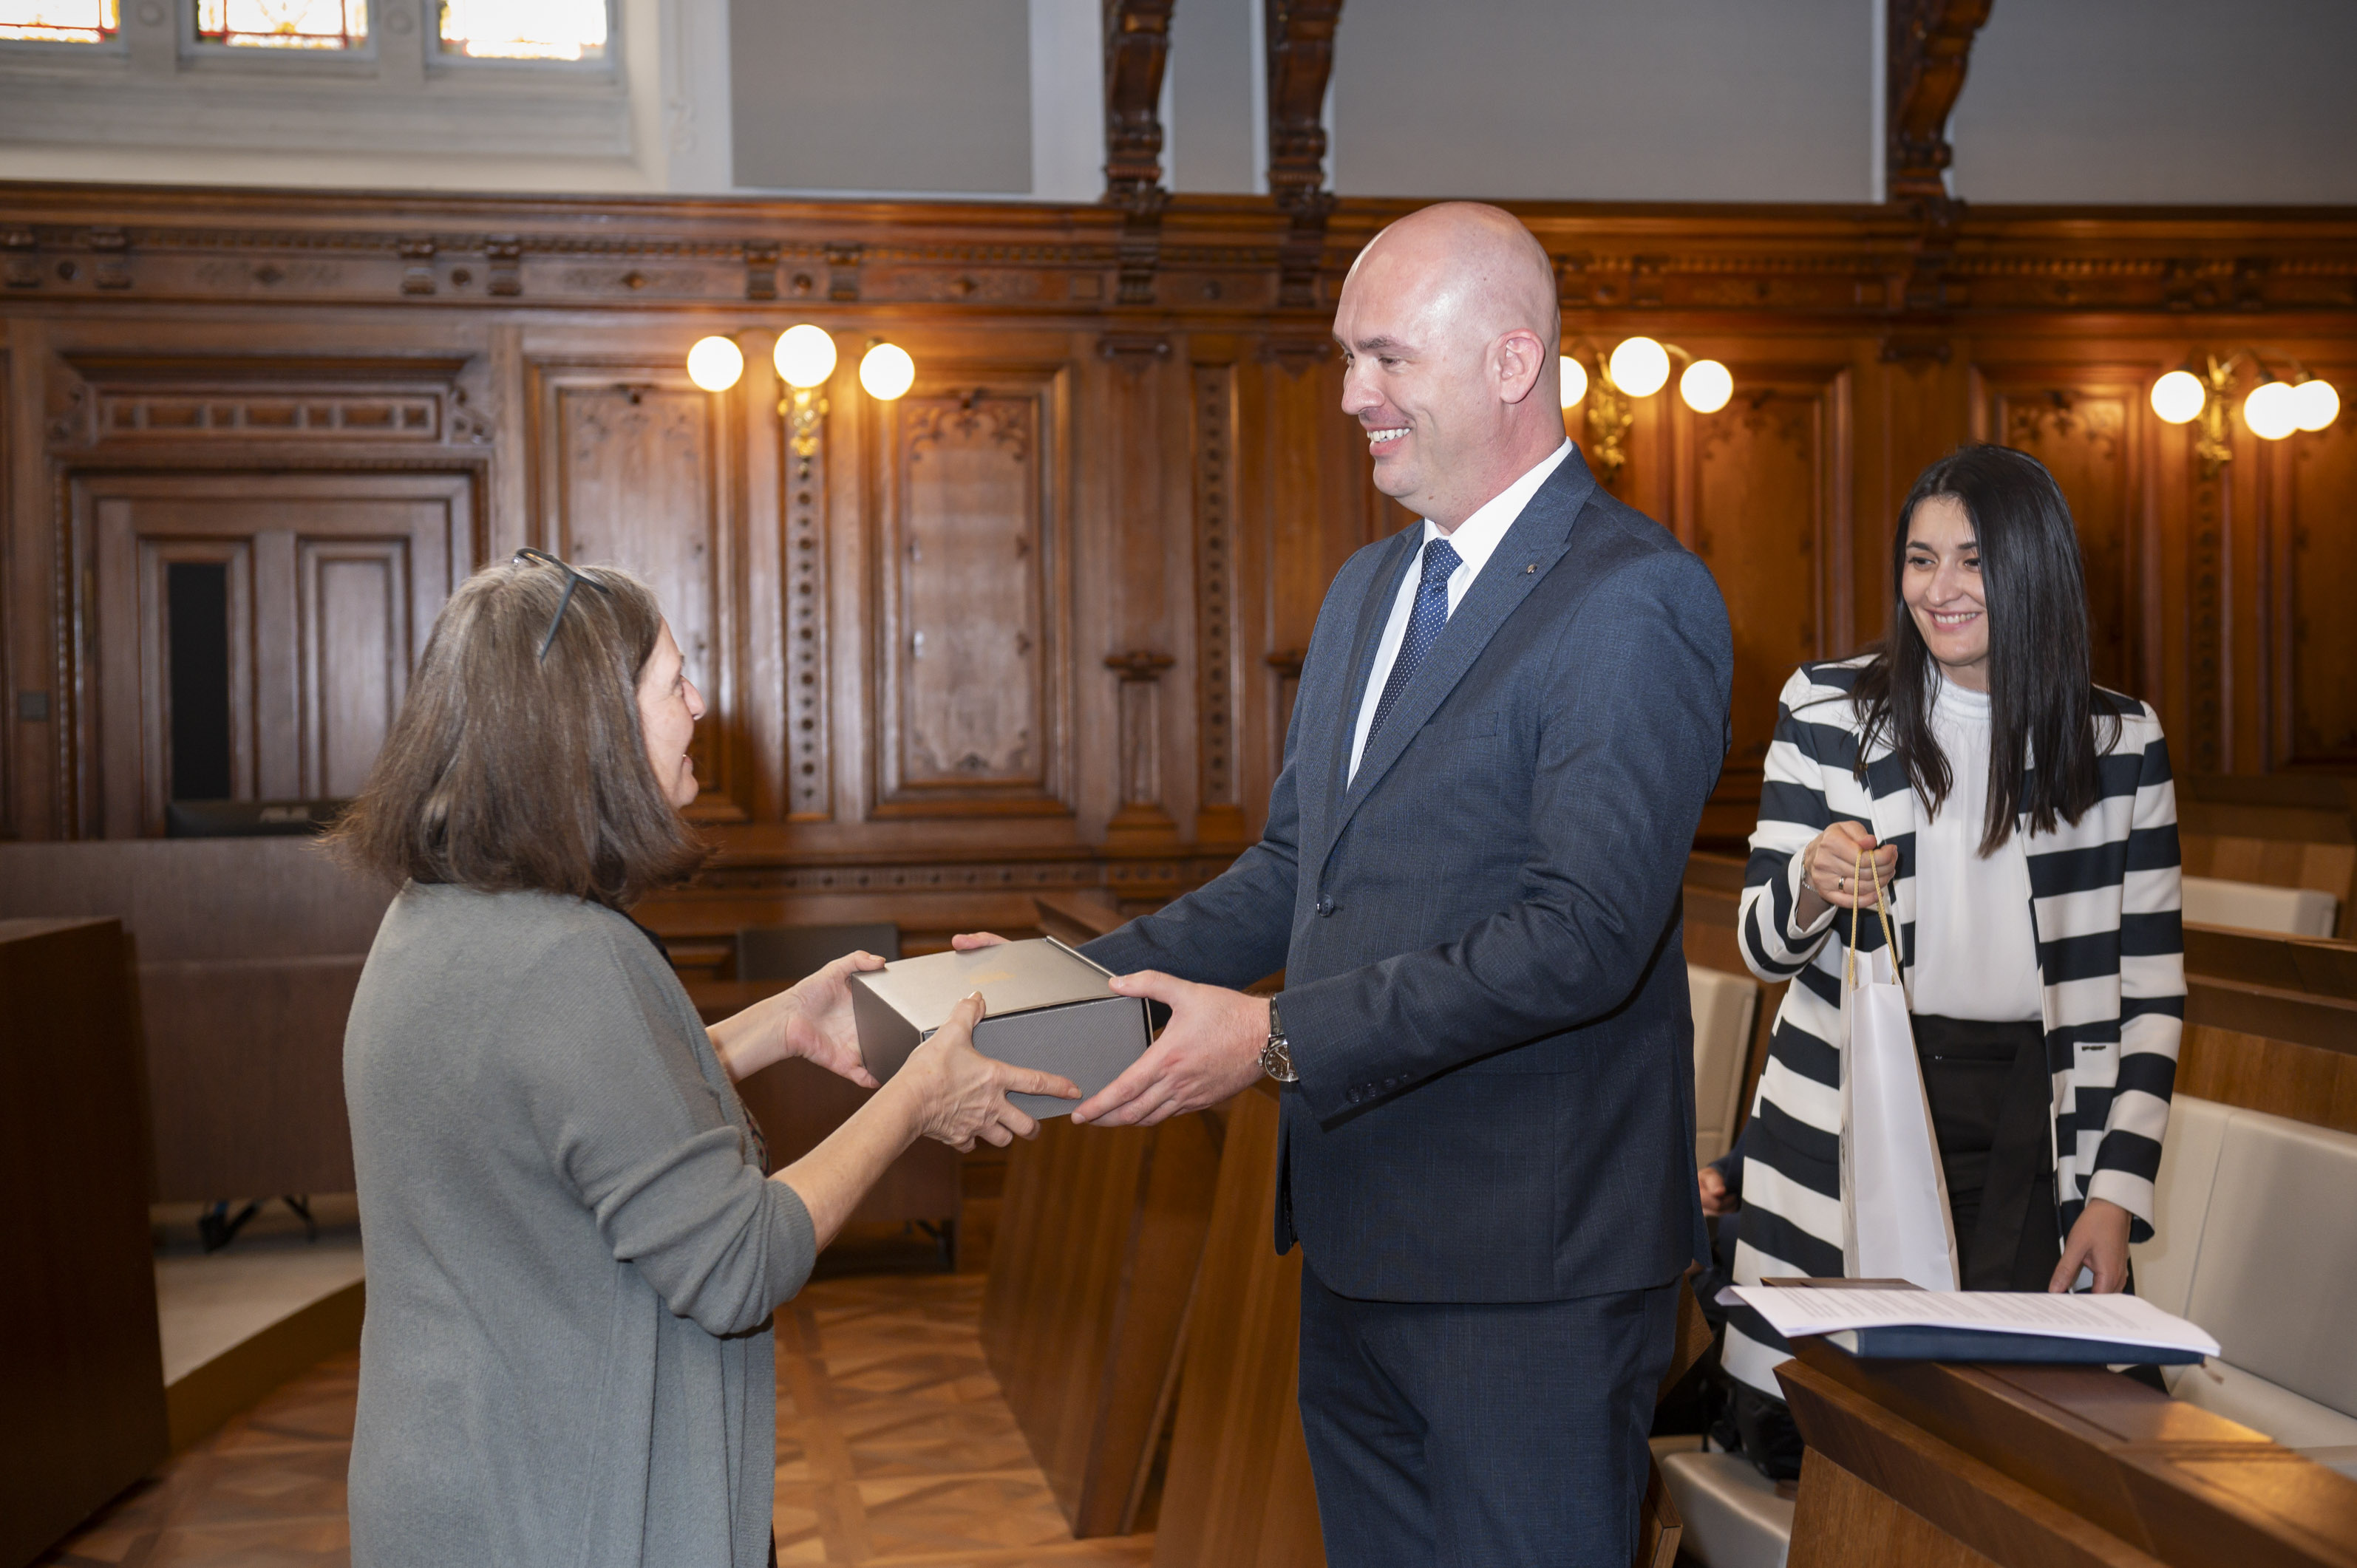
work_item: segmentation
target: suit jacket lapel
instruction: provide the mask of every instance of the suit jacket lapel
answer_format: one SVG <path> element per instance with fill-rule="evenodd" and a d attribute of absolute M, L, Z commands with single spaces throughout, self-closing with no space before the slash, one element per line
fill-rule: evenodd
<path fill-rule="evenodd" d="M 1573 523 L 1597 486 L 1576 447 L 1537 492 L 1500 542 L 1382 726 L 1370 739 L 1357 773 L 1343 795 L 1328 843 L 1339 838 L 1351 818 L 1486 648 L 1492 637 L 1567 548 Z M 1342 768 L 1348 769 L 1348 738 L 1341 743 Z"/>
<path fill-rule="evenodd" d="M 1305 747 L 1313 745 L 1320 749 L 1304 755 L 1300 793 L 1305 817 L 1303 843 L 1318 845 L 1321 857 L 1328 841 L 1324 835 L 1334 818 L 1334 808 L 1342 794 L 1360 708 L 1375 654 L 1403 576 L 1415 562 L 1424 529 L 1421 521 L 1396 535 L 1374 574 L 1372 583 L 1361 606 L 1353 634 L 1344 688 L 1345 699 L 1337 712 L 1304 732 Z"/>

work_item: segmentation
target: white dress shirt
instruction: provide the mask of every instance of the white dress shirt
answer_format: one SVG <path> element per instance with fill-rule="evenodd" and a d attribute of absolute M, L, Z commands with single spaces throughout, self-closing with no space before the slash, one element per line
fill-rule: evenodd
<path fill-rule="evenodd" d="M 1941 680 L 1932 704 L 1931 730 L 1951 769 L 1951 789 L 1936 817 L 1919 817 L 1915 833 L 1915 912 L 1912 1004 L 1919 1014 L 2006 1022 L 2042 1019 L 2042 1006 L 2025 854 L 2018 831 L 1986 858 L 1978 854 L 1987 807 L 1992 719 L 1991 698 Z"/>
<path fill-rule="evenodd" d="M 1570 453 L 1573 444 L 1567 439 L 1450 532 L 1425 519 L 1417 553 L 1402 580 L 1379 645 L 1356 721 L 1349 778 L 1354 779 L 1382 694 L 1406 634 L 1421 577 L 1422 550 L 1430 541 L 1445 537 L 1461 560 L 1447 582 L 1448 609 L 1451 617 L 1505 534 L 1536 492 Z"/>

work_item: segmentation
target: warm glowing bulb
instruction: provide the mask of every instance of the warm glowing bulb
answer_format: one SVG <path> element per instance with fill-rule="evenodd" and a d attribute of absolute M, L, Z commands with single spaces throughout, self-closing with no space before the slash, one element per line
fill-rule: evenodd
<path fill-rule="evenodd" d="M 2333 423 L 2340 410 L 2341 401 L 2336 390 L 2327 381 L 2319 378 L 2301 382 L 2293 388 L 2297 427 L 2302 431 L 2320 432 Z"/>
<path fill-rule="evenodd" d="M 1578 404 L 1587 391 L 1587 378 L 1584 367 L 1576 360 L 1567 356 L 1561 356 L 1558 362 L 1560 382 L 1559 398 L 1561 408 L 1567 409 Z"/>
<path fill-rule="evenodd" d="M 1626 339 L 1614 349 L 1609 364 L 1612 381 L 1620 391 L 1636 397 L 1649 396 L 1660 390 L 1668 381 L 1671 364 L 1667 350 L 1654 339 L 1640 336 Z"/>
<path fill-rule="evenodd" d="M 2271 381 L 2255 389 L 2244 401 L 2243 413 L 2245 424 L 2255 435 L 2270 441 L 2285 439 L 2297 428 L 2299 409 L 2298 401 L 2291 386 L 2279 381 Z"/>
<path fill-rule="evenodd" d="M 1691 363 L 1680 378 L 1679 390 L 1683 399 L 1695 413 L 1711 413 L 1724 407 L 1731 398 L 1733 388 L 1731 373 L 1722 363 L 1712 360 L 1700 360 Z"/>
<path fill-rule="evenodd" d="M 707 336 L 693 345 L 687 357 L 686 367 L 690 378 L 699 388 L 715 392 L 724 392 L 734 386 L 742 375 L 745 359 L 738 346 L 729 337 Z"/>
<path fill-rule="evenodd" d="M 833 372 L 838 357 L 833 337 L 820 327 L 806 323 L 790 328 L 777 341 L 772 360 L 780 378 L 790 386 L 807 390 L 823 384 Z"/>
<path fill-rule="evenodd" d="M 859 371 L 862 385 L 870 395 L 881 401 L 895 401 L 909 390 L 915 376 L 915 365 L 907 351 L 891 343 L 877 343 L 868 349 L 862 360 Z"/>
<path fill-rule="evenodd" d="M 2150 392 L 2151 407 L 2160 419 L 2174 425 L 2189 423 L 2201 413 L 2207 401 L 2207 391 L 2201 380 L 2190 371 L 2181 369 L 2166 373 L 2154 383 Z"/>

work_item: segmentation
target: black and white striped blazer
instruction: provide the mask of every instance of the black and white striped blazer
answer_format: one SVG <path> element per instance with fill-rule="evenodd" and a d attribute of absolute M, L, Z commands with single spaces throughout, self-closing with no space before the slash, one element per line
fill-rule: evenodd
<path fill-rule="evenodd" d="M 2167 1128 L 2184 1005 L 2179 842 L 2167 744 L 2150 706 L 2100 688 L 2097 700 L 2120 721 L 2120 738 L 2100 760 L 2101 799 L 2077 822 L 2033 835 L 2025 814 L 2017 829 L 2028 865 L 2052 1097 L 2060 1232 L 2065 1236 L 2089 1197 L 2103 1197 L 2129 1210 L 2135 1240 L 2149 1237 L 2161 1141 Z M 1869 657 L 1803 666 L 1787 681 L 1765 766 L 1760 822 L 1752 837 L 1739 924 L 1746 963 L 1764 982 L 1792 980 L 1778 1015 L 1746 1137 L 1736 1279 L 1841 1274 L 1839 990 L 1849 923 L 1828 913 L 1813 930 L 1794 926 L 1803 849 L 1835 819 L 1860 822 L 1900 855 L 1890 902 L 1910 980 L 1915 955 L 1914 836 L 1921 801 L 1887 744 L 1867 754 L 1863 782 L 1855 774 L 1863 725 L 1850 694 Z M 1740 1310 L 1729 1322 L 1728 1369 L 1770 1392 L 1783 1345 L 1754 1315 Z M 1860 951 L 1884 946 L 1878 922 L 1859 926 Z"/>

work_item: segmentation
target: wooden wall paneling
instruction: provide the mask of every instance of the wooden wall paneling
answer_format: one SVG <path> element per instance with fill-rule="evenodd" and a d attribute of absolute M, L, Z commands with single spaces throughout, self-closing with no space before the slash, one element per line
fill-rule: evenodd
<path fill-rule="evenodd" d="M 770 351 L 748 354 L 748 375 L 737 390 L 746 455 L 746 694 L 744 724 L 755 775 L 762 780 L 755 813 L 758 819 L 813 822 L 829 820 L 834 800 L 831 614 L 830 469 L 841 440 L 854 436 L 856 423 L 828 413 L 806 451 L 793 440 L 774 408 L 786 389 L 775 372 Z"/>
<path fill-rule="evenodd" d="M 2357 635 L 2352 635 L 2349 617 L 2349 584 L 2357 583 L 2357 419 L 2343 417 L 2320 433 L 2301 433 L 2276 446 L 2276 484 L 2268 527 L 2270 594 L 2264 607 L 2264 623 L 2273 630 L 2268 651 L 2270 768 L 2357 770 Z M 2357 357 L 2309 362 L 2310 373 L 2323 376 L 2357 405 Z"/>
<path fill-rule="evenodd" d="M 0 840 L 20 836 L 24 802 L 20 800 L 21 728 L 31 721 L 20 709 L 20 693 L 28 690 L 17 640 L 26 629 L 17 624 L 16 580 L 18 569 L 12 548 L 15 531 L 5 525 L 15 510 L 13 487 L 16 433 L 13 427 L 15 357 L 10 347 L 10 321 L 0 317 Z M 43 688 L 41 702 L 52 700 Z"/>
<path fill-rule="evenodd" d="M 469 474 L 280 471 L 250 473 L 96 472 L 68 478 L 81 612 L 95 624 L 82 651 L 91 659 L 82 729 L 96 762 L 97 823 L 111 838 L 160 833 L 169 784 L 162 575 L 173 560 L 218 559 L 231 568 L 233 703 L 232 782 L 244 798 L 296 799 L 357 786 L 392 720 L 411 658 L 474 550 L 474 478 Z M 317 618 L 337 597 L 349 601 L 332 630 Z"/>
<path fill-rule="evenodd" d="M 2147 466 L 2142 447 L 2151 416 L 2147 393 L 2153 373 L 2142 365 L 1977 363 L 1976 435 L 2028 453 L 2051 471 L 2070 505 L 2081 548 L 2090 620 L 2091 653 L 2095 681 L 2109 688 L 2142 696 L 2160 684 L 2159 652 L 2146 631 L 2152 617 L 2147 591 L 2154 555 L 2143 491 Z"/>
<path fill-rule="evenodd" d="M 877 581 L 870 646 L 875 660 L 875 817 L 1070 816 L 1074 810 L 1071 658 L 1071 373 L 1066 364 L 944 363 L 927 357 L 910 392 L 890 404 L 873 403 L 871 554 Z"/>
<path fill-rule="evenodd" d="M 706 392 L 687 381 L 683 351 L 670 357 L 535 360 L 532 365 L 537 541 L 567 561 L 623 565 L 649 582 L 710 710 L 690 747 L 703 789 L 690 815 L 713 822 L 747 821 L 757 784 L 745 777 L 748 748 L 741 728 L 745 689 L 737 656 L 741 607 L 737 589 L 743 517 L 736 478 L 741 461 L 728 404 L 738 394 Z"/>
<path fill-rule="evenodd" d="M 1923 468 L 1970 437 L 1969 364 L 1956 341 L 1943 334 L 1895 332 L 1860 340 L 1854 371 L 1865 391 L 1858 399 L 1854 517 L 1850 542 L 1853 619 L 1848 640 L 1835 650 L 1845 656 L 1886 635 L 1891 594 L 1891 541 L 1900 508 Z"/>
<path fill-rule="evenodd" d="M 1851 372 L 1847 367 L 1765 363 L 1730 358 L 1738 393 L 1721 411 L 1698 416 L 1668 393 L 1645 401 L 1661 406 L 1668 439 L 1652 444 L 1673 454 L 1668 504 L 1658 514 L 1709 565 L 1727 603 L 1736 651 L 1732 717 L 1734 738 L 1702 830 L 1708 843 L 1737 850 L 1756 823 L 1763 766 L 1782 683 L 1802 661 L 1848 652 L 1850 608 Z"/>
<path fill-rule="evenodd" d="M 1101 733 L 1083 724 L 1089 751 L 1111 749 L 1110 767 L 1084 760 L 1081 778 L 1110 781 L 1105 844 L 1109 854 L 1163 856 L 1178 850 L 1180 821 L 1191 821 L 1194 798 L 1193 619 L 1192 478 L 1185 456 L 1189 408 L 1185 358 L 1168 332 L 1109 332 L 1098 337 L 1089 379 L 1100 390 L 1082 424 L 1092 450 L 1079 455 L 1105 495 L 1103 528 L 1086 530 L 1087 571 L 1104 582 L 1102 674 L 1090 671 L 1087 651 L 1076 650 L 1075 664 L 1095 693 L 1111 688 L 1110 725 Z"/>
<path fill-rule="evenodd" d="M 1156 1568 L 1207 1568 L 1213 1564 L 1252 1564 L 1255 1568 L 1320 1568 L 1325 1560 L 1312 1476 L 1298 1412 L 1298 1305 L 1303 1254 L 1298 1246 L 1280 1257 L 1273 1248 L 1278 1109 L 1274 1090 L 1254 1087 L 1226 1102 L 1222 1166 L 1193 1307 L 1154 1553 Z"/>

